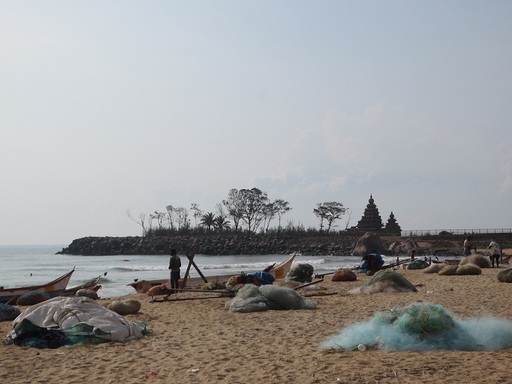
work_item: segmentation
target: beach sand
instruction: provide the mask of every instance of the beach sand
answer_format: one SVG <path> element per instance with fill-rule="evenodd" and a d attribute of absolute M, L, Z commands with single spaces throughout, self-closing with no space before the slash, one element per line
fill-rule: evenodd
<path fill-rule="evenodd" d="M 495 352 L 465 351 L 394 352 L 377 350 L 340 352 L 326 352 L 319 347 L 321 343 L 350 324 L 370 319 L 376 311 L 384 311 L 419 301 L 427 301 L 440 304 L 459 318 L 464 319 L 490 315 L 512 321 L 512 307 L 510 303 L 512 284 L 498 282 L 495 269 L 484 269 L 481 276 L 442 276 L 424 273 L 420 270 L 399 270 L 412 284 L 419 285 L 417 293 L 379 293 L 368 295 L 351 295 L 348 291 L 363 284 L 369 277 L 360 274 L 356 282 L 332 282 L 329 276 L 319 286 L 320 290 L 303 293 L 317 304 L 316 310 L 270 311 L 250 313 L 233 313 L 223 307 L 228 298 L 213 298 L 204 294 L 179 293 L 182 298 L 209 297 L 205 299 L 160 302 L 153 302 L 142 293 L 128 296 L 142 301 L 142 309 L 138 314 L 126 316 L 132 320 L 145 322 L 152 333 L 142 339 L 125 343 L 108 343 L 83 347 L 38 350 L 34 348 L 0 345 L 0 381 L 6 383 L 270 383 L 511 383 L 512 348 Z M 11 327 L 11 322 L 2 322 L 0 332 L 5 338 Z"/>

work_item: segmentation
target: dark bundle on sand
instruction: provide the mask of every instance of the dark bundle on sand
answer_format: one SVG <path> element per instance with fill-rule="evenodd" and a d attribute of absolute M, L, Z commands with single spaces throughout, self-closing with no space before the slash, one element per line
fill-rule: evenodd
<path fill-rule="evenodd" d="M 507 268 L 507 269 L 499 271 L 497 275 L 498 281 L 508 283 L 512 283 L 512 268 Z"/>
<path fill-rule="evenodd" d="M 357 290 L 353 291 L 353 293 L 367 293 L 386 292 L 390 291 L 395 292 L 416 292 L 417 288 L 402 275 L 394 271 L 388 270 L 381 270 L 376 273 L 365 285 Z"/>
<path fill-rule="evenodd" d="M 357 277 L 355 273 L 351 270 L 347 268 L 341 268 L 343 269 L 338 269 L 333 275 L 332 280 L 333 282 L 338 281 L 356 281 Z"/>
<path fill-rule="evenodd" d="M 474 254 L 476 255 L 472 255 L 468 256 L 461 260 L 459 265 L 473 264 L 481 268 L 489 268 L 491 267 L 490 262 L 488 258 L 484 256 Z"/>
<path fill-rule="evenodd" d="M 305 283 L 307 282 L 311 282 L 314 271 L 313 265 L 308 264 L 298 264 L 291 269 L 285 278 L 286 281 L 293 281 Z"/>

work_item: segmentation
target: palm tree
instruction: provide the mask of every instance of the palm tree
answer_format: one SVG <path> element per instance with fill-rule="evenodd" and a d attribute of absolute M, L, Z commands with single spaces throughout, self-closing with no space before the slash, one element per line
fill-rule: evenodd
<path fill-rule="evenodd" d="M 211 231 L 212 227 L 215 227 L 215 216 L 213 213 L 209 212 L 208 212 L 202 216 L 200 224 L 206 227 L 207 227 L 208 231 Z"/>
<path fill-rule="evenodd" d="M 231 228 L 230 225 L 230 221 L 225 218 L 227 217 L 220 215 L 219 215 L 215 217 L 214 222 L 214 227 L 219 231 L 228 230 Z"/>

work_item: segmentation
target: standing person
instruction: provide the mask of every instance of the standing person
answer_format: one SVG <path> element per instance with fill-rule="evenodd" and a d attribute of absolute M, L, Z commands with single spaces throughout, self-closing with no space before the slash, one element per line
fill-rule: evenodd
<path fill-rule="evenodd" d="M 169 263 L 170 277 L 171 289 L 178 289 L 179 287 L 178 283 L 181 277 L 180 276 L 181 260 L 179 256 L 177 256 L 177 253 L 175 249 L 171 249 L 170 251 L 170 255 L 171 255 Z"/>
<path fill-rule="evenodd" d="M 471 249 L 473 249 L 474 248 L 476 252 L 476 246 L 473 244 L 471 236 L 466 236 L 468 237 L 464 240 L 463 247 L 463 255 L 465 256 L 469 256 L 471 253 Z"/>
<path fill-rule="evenodd" d="M 499 244 L 493 239 L 492 239 L 488 247 L 491 251 L 490 260 L 491 260 L 492 268 L 494 268 L 494 264 L 496 261 L 496 266 L 498 269 L 499 265 L 499 259 L 501 255 L 501 250 Z"/>

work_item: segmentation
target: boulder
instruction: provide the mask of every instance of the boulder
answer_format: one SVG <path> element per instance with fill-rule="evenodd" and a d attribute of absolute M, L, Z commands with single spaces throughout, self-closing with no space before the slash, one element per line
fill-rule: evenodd
<path fill-rule="evenodd" d="M 421 251 L 423 251 L 422 250 L 419 244 L 414 240 L 409 238 L 410 239 L 408 239 L 404 241 L 395 241 L 389 246 L 388 250 L 394 254 L 399 255 L 410 254 L 412 250 L 416 251 L 417 253 Z"/>
<path fill-rule="evenodd" d="M 373 233 L 367 232 L 362 237 L 357 240 L 355 247 L 352 253 L 353 256 L 363 256 L 369 253 L 389 254 L 389 250 L 385 247 L 380 237 Z"/>

